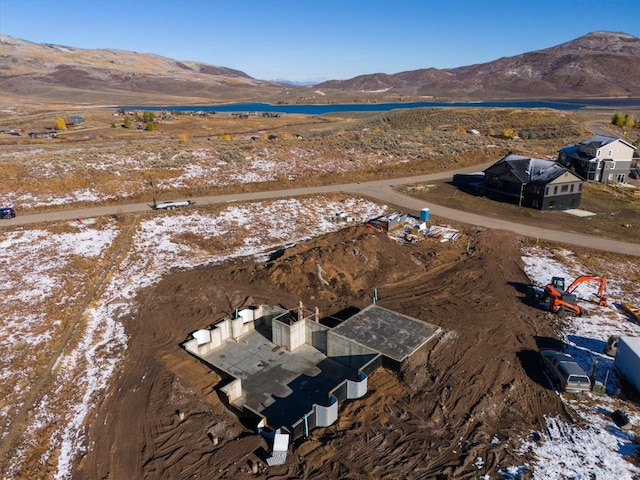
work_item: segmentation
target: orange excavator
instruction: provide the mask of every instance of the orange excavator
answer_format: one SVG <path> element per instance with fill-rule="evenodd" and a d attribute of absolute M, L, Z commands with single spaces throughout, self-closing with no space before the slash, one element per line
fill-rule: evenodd
<path fill-rule="evenodd" d="M 541 297 L 541 300 L 548 304 L 548 310 L 555 313 L 562 314 L 564 313 L 573 314 L 580 316 L 582 315 L 582 309 L 577 304 L 577 300 L 575 295 L 564 290 L 564 277 L 552 277 L 552 282 L 544 287 L 543 293 Z"/>
<path fill-rule="evenodd" d="M 607 306 L 607 302 L 605 294 L 605 289 L 607 280 L 606 277 L 584 276 L 580 276 L 574 280 L 574 282 L 565 290 L 569 293 L 573 293 L 576 288 L 582 283 L 587 282 L 594 282 L 598 284 L 598 291 L 595 295 L 598 299 L 598 305 L 603 306 Z"/>
<path fill-rule="evenodd" d="M 543 292 L 542 299 L 547 302 L 549 311 L 560 314 L 565 313 L 574 314 L 580 316 L 583 312 L 581 308 L 577 303 L 577 296 L 573 293 L 580 284 L 587 282 L 597 282 L 599 286 L 598 293 L 594 295 L 598 296 L 598 304 L 605 307 L 607 303 L 605 295 L 606 277 L 580 276 L 565 290 L 565 281 L 563 277 L 552 277 L 551 283 L 545 286 Z"/>

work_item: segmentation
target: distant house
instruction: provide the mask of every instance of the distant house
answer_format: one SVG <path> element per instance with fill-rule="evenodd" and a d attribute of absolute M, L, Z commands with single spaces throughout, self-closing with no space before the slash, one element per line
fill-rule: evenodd
<path fill-rule="evenodd" d="M 485 170 L 484 173 L 483 190 L 491 196 L 522 206 L 543 210 L 562 210 L 578 208 L 580 204 L 583 184 L 583 179 L 555 161 L 531 158 L 510 153 Z"/>
<path fill-rule="evenodd" d="M 595 135 L 576 145 L 569 146 L 559 150 L 558 161 L 563 165 L 570 167 L 580 176 L 589 181 L 608 183 L 616 182 L 624 183 L 628 180 L 632 167 L 632 161 L 636 147 L 623 139 L 600 135 Z"/>

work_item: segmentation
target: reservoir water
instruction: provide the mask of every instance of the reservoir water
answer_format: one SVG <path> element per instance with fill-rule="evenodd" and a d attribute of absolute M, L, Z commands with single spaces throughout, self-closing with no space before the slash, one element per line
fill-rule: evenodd
<path fill-rule="evenodd" d="M 633 98 L 615 99 L 578 99 L 556 100 L 517 100 L 470 102 L 409 102 L 375 103 L 325 104 L 279 104 L 257 103 L 237 103 L 213 105 L 176 105 L 154 106 L 121 106 L 121 108 L 132 110 L 161 110 L 181 112 L 191 112 L 195 111 L 210 112 L 235 112 L 282 113 L 316 115 L 341 112 L 365 112 L 388 111 L 397 109 L 422 108 L 460 107 L 469 108 L 544 108 L 560 110 L 578 110 L 591 107 L 610 108 L 628 108 L 633 107 L 640 108 L 640 98 Z"/>

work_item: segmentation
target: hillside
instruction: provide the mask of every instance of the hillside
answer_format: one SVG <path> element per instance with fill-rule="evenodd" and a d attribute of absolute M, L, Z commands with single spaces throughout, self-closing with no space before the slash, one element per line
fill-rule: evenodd
<path fill-rule="evenodd" d="M 274 84 L 255 79 L 241 71 L 203 63 L 176 60 L 152 54 L 109 49 L 85 49 L 49 44 L 37 44 L 3 35 L 0 39 L 0 91 L 15 98 L 38 100 L 49 103 L 94 103 L 125 104 L 153 102 L 162 97 L 169 102 L 208 102 L 252 98 L 282 88 Z"/>
<path fill-rule="evenodd" d="M 640 96 L 640 39 L 623 33 L 595 32 L 566 43 L 551 48 L 498 59 L 488 63 L 441 70 L 430 68 L 404 72 L 390 75 L 382 74 L 362 75 L 349 80 L 324 82 L 315 88 L 342 90 L 374 90 L 389 89 L 407 94 L 452 98 L 480 99 L 485 98 L 532 98 L 629 97 Z"/>
<path fill-rule="evenodd" d="M 248 101 L 275 103 L 352 102 L 416 100 L 431 97 L 441 100 L 458 100 L 611 97 L 640 97 L 640 39 L 623 33 L 595 32 L 555 47 L 499 59 L 491 62 L 449 69 L 428 68 L 391 74 L 379 73 L 363 75 L 347 80 L 334 80 L 307 87 L 255 79 L 243 72 L 225 67 L 190 61 L 181 61 L 152 54 L 108 49 L 85 49 L 49 44 L 38 44 L 6 36 L 0 37 L 0 88 L 6 101 L 56 104 L 194 104 Z"/>

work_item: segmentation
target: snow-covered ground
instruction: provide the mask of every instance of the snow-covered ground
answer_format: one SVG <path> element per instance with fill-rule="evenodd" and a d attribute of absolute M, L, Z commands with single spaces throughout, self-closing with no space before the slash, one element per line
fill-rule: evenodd
<path fill-rule="evenodd" d="M 640 471 L 631 458 L 636 452 L 638 446 L 633 431 L 626 432 L 616 426 L 610 416 L 613 411 L 620 409 L 627 413 L 633 425 L 640 424 L 640 410 L 637 405 L 625 401 L 619 397 L 620 382 L 613 369 L 613 359 L 601 353 L 610 334 L 640 336 L 640 326 L 629 319 L 618 307 L 623 301 L 640 305 L 640 285 L 631 280 L 638 277 L 640 267 L 635 261 L 622 265 L 613 265 L 609 262 L 602 261 L 601 267 L 603 272 L 616 271 L 615 277 L 608 279 L 606 292 L 609 305 L 605 307 L 595 304 L 593 294 L 597 289 L 593 283 L 582 283 L 575 291 L 581 305 L 585 305 L 588 311 L 585 316 L 567 318 L 561 333 L 566 352 L 572 355 L 588 374 L 595 367 L 595 380 L 605 384 L 606 395 L 591 394 L 587 396 L 562 395 L 562 399 L 579 415 L 585 426 L 569 424 L 555 417 L 546 418 L 546 432 L 532 432 L 531 438 L 524 440 L 520 448 L 521 454 L 533 453 L 537 461 L 532 465 L 511 466 L 500 472 L 507 477 L 514 479 L 524 470 L 531 468 L 536 479 L 640 479 Z M 522 251 L 525 271 L 534 284 L 542 286 L 548 283 L 552 276 L 562 276 L 569 280 L 585 274 L 585 270 L 579 259 L 570 251 L 553 252 L 538 247 Z"/>
<path fill-rule="evenodd" d="M 69 479 L 73 461 L 81 455 L 85 448 L 82 425 L 90 407 L 99 398 L 127 347 L 127 339 L 118 315 L 130 308 L 130 302 L 140 289 L 152 284 L 173 269 L 219 262 L 231 257 L 266 254 L 280 247 L 298 243 L 314 236 L 342 228 L 346 223 L 330 221 L 337 212 L 346 212 L 353 218 L 363 220 L 384 214 L 385 207 L 369 201 L 349 198 L 331 201 L 319 197 L 303 200 L 292 199 L 232 205 L 214 214 L 196 208 L 168 213 L 152 214 L 135 226 L 130 247 L 123 259 L 117 255 L 119 242 L 127 240 L 128 228 L 111 220 L 88 220 L 28 229 L 0 230 L 0 295 L 3 299 L 3 313 L 0 319 L 0 345 L 5 353 L 0 358 L 0 441 L 7 437 L 15 417 L 29 398 L 30 386 L 49 369 L 54 372 L 47 394 L 38 399 L 6 478 L 30 478 L 21 471 L 28 461 L 56 465 L 46 478 Z M 106 274 L 101 284 L 99 278 L 100 270 Z M 51 357 L 56 362 L 50 367 Z"/>
<path fill-rule="evenodd" d="M 11 432 L 11 421 L 29 399 L 29 386 L 47 370 L 54 372 L 46 394 L 39 398 L 20 441 L 19 450 L 5 479 L 19 477 L 26 462 L 39 462 L 48 478 L 69 479 L 73 462 L 86 448 L 82 425 L 92 404 L 99 398 L 127 347 L 127 339 L 119 319 L 139 290 L 154 283 L 172 269 L 219 262 L 227 258 L 251 255 L 261 256 L 281 246 L 293 244 L 344 226 L 327 218 L 342 210 L 354 218 L 373 218 L 385 213 L 385 206 L 352 197 L 341 201 L 312 198 L 230 205 L 215 214 L 199 208 L 149 214 L 130 231 L 127 225 L 103 219 L 0 231 L 0 295 L 3 299 L 3 312 L 0 321 L 0 345 L 4 353 L 0 360 L 0 441 Z M 627 319 L 614 305 L 624 300 L 639 303 L 640 288 L 619 274 L 607 284 L 610 307 L 589 306 L 589 316 L 567 320 L 562 335 L 568 352 L 574 355 L 587 371 L 596 359 L 597 380 L 606 382 L 607 395 L 561 396 L 584 420 L 585 428 L 555 418 L 547 418 L 546 430 L 523 440 L 519 451 L 537 459 L 531 464 L 505 465 L 495 474 L 514 479 L 524 470 L 531 468 L 535 479 L 640 478 L 640 470 L 625 458 L 635 450 L 632 435 L 614 426 L 607 414 L 620 407 L 629 413 L 633 424 L 640 422 L 638 410 L 615 395 L 621 385 L 611 369 L 613 361 L 600 353 L 609 333 L 640 335 L 640 327 Z M 522 251 L 527 273 L 536 284 L 545 285 L 552 276 L 563 275 L 570 280 L 585 272 L 578 258 L 569 251 L 553 252 L 537 247 Z M 640 277 L 639 265 L 618 265 L 616 270 L 629 272 L 629 279 Z M 576 291 L 586 304 L 592 286 L 584 285 Z M 120 254 L 119 245 L 131 245 Z"/>
<path fill-rule="evenodd" d="M 19 173 L 6 175 L 8 177 L 47 180 L 25 184 L 8 182 L 0 191 L 0 205 L 14 207 L 20 215 L 39 208 L 88 202 L 90 203 L 151 195 L 150 182 L 156 195 L 181 189 L 220 187 L 243 184 L 297 179 L 324 173 L 339 174 L 364 170 L 383 163 L 394 162 L 405 163 L 409 160 L 384 153 L 363 154 L 353 148 L 344 155 L 331 155 L 319 162 L 317 153 L 292 143 L 285 149 L 255 148 L 247 152 L 236 150 L 225 154 L 212 147 L 204 148 L 180 149 L 169 146 L 161 149 L 161 153 L 151 153 L 146 150 L 135 152 L 122 152 L 117 150 L 65 148 L 53 152 L 47 149 L 16 151 L 0 151 L 0 161 L 9 164 L 20 163 Z"/>

